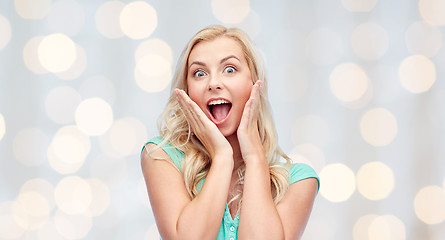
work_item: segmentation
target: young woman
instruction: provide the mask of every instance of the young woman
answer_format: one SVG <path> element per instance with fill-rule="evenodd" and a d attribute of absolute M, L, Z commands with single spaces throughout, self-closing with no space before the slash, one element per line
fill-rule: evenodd
<path fill-rule="evenodd" d="M 172 94 L 163 115 L 160 136 L 150 140 L 144 147 L 141 157 L 143 171 L 152 208 L 160 235 L 164 239 L 274 239 L 300 239 L 309 217 L 318 188 L 318 178 L 313 169 L 306 164 L 290 164 L 289 159 L 278 147 L 276 134 L 268 104 L 264 70 L 252 43 L 244 33 L 238 29 L 215 26 L 201 30 L 193 37 L 184 50 L 178 62 L 177 71 L 172 84 Z M 280 159 L 287 161 L 282 163 Z"/>

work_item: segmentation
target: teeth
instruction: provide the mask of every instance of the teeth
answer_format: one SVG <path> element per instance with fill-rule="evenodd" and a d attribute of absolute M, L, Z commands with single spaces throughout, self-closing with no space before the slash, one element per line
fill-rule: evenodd
<path fill-rule="evenodd" d="M 216 105 L 220 104 L 231 103 L 227 101 L 222 99 L 218 99 L 220 100 L 214 100 L 209 103 L 209 105 Z"/>

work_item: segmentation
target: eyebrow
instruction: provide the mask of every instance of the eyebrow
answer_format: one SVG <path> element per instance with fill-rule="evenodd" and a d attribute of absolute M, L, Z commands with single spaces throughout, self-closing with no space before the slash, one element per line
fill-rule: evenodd
<path fill-rule="evenodd" d="M 236 59 L 239 61 L 240 61 L 236 56 L 232 55 L 228 56 L 224 58 L 219 62 L 222 63 L 226 61 L 231 58 L 235 58 Z"/>
<path fill-rule="evenodd" d="M 232 58 L 234 58 L 238 60 L 239 61 L 240 61 L 239 58 L 238 58 L 234 55 L 230 55 L 226 57 L 225 56 L 222 60 L 221 58 L 220 64 Z M 189 65 L 189 69 L 192 65 L 196 64 L 197 65 L 206 66 L 206 64 L 200 61 L 194 61 Z"/>

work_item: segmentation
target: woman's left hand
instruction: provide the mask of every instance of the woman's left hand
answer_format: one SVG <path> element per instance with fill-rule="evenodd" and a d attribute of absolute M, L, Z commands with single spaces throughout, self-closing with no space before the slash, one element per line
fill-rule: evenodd
<path fill-rule="evenodd" d="M 258 161 L 261 159 L 266 159 L 261 139 L 259 134 L 258 125 L 258 117 L 259 113 L 260 101 L 261 84 L 263 83 L 259 79 L 253 86 L 251 92 L 250 97 L 246 103 L 237 132 L 238 139 L 242 156 L 246 164 L 251 161 Z"/>

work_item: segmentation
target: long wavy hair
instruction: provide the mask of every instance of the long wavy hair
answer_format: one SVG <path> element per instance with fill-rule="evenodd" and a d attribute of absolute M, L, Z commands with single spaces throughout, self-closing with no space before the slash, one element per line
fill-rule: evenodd
<path fill-rule="evenodd" d="M 199 184 L 207 175 L 210 169 L 211 161 L 209 153 L 201 143 L 198 138 L 191 133 L 191 128 L 182 112 L 175 95 L 173 91 L 176 88 L 182 89 L 188 93 L 187 85 L 188 59 L 190 53 L 197 44 L 203 41 L 209 41 L 221 37 L 227 37 L 236 40 L 241 47 L 251 72 L 252 85 L 256 79 L 261 79 L 263 87 L 260 96 L 260 107 L 258 119 L 259 134 L 264 148 L 266 157 L 268 161 L 270 170 L 270 180 L 273 198 L 275 203 L 278 203 L 283 197 L 289 185 L 289 177 L 288 168 L 290 163 L 290 159 L 280 148 L 277 143 L 277 137 L 267 98 L 267 83 L 264 68 L 261 59 L 251 41 L 244 32 L 236 28 L 226 28 L 222 26 L 211 26 L 200 31 L 194 35 L 185 48 L 179 58 L 175 75 L 172 82 L 171 93 L 166 109 L 161 115 L 159 119 L 158 126 L 163 142 L 149 152 L 150 153 L 158 149 L 165 144 L 169 143 L 184 153 L 180 170 L 183 175 L 184 181 L 189 195 L 191 199 L 195 198 L 198 194 Z M 238 174 L 239 178 L 237 184 L 242 186 L 244 183 L 245 164 L 238 169 Z M 229 203 L 237 199 L 242 200 L 242 190 L 239 190 L 237 194 L 233 196 Z M 280 163 L 280 159 L 284 159 L 286 164 Z M 237 205 L 240 209 L 241 204 Z"/>

